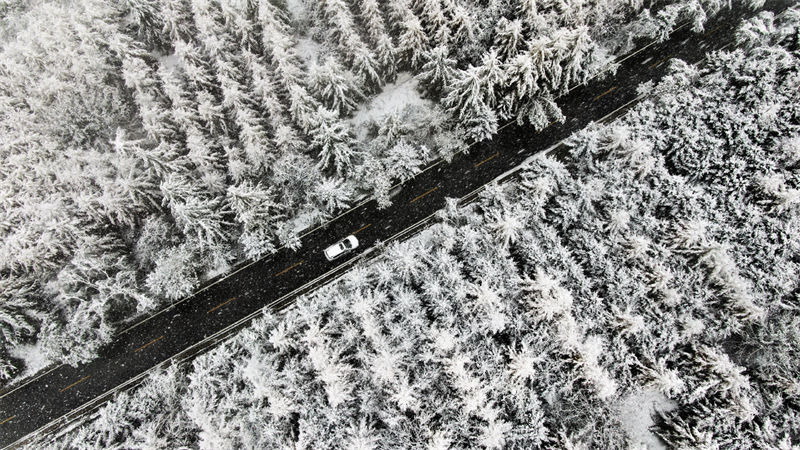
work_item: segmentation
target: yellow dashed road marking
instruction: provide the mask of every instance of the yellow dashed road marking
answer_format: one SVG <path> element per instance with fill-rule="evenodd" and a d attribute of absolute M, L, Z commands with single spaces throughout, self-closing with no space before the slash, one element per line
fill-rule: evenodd
<path fill-rule="evenodd" d="M 352 233 L 354 235 L 366 229 L 372 225 L 370 224 L 368 224 L 360 228 Z"/>
<path fill-rule="evenodd" d="M 155 343 L 162 339 L 164 337 L 163 335 L 159 337 L 136 349 L 135 348 L 134 352 L 138 352 Z"/>
<path fill-rule="evenodd" d="M 703 34 L 703 36 L 707 37 L 709 36 L 724 26 L 725 25 L 720 25 L 708 31 Z"/>
<path fill-rule="evenodd" d="M 670 55 L 669 55 L 654 63 L 649 66 L 649 69 L 652 69 L 656 67 L 666 61 L 672 57 L 671 53 Z"/>
<path fill-rule="evenodd" d="M 62 393 L 81 383 L 85 381 L 91 377 L 89 376 L 87 376 L 66 387 L 60 390 Z"/>
<path fill-rule="evenodd" d="M 437 190 L 438 190 L 439 187 L 437 186 L 418 196 L 413 199 L 409 202 L 410 204 L 415 202 L 428 195 L 432 193 Z"/>
<path fill-rule="evenodd" d="M 236 300 L 236 297 L 233 297 L 221 303 L 207 311 L 207 313 L 210 313 L 233 301 Z"/>
<path fill-rule="evenodd" d="M 491 156 L 483 160 L 478 163 L 474 164 L 475 169 L 476 168 L 489 161 L 499 156 L 499 151 L 497 152 Z"/>
<path fill-rule="evenodd" d="M 304 261 L 300 260 L 302 261 L 300 261 L 285 269 L 280 272 L 277 273 L 273 276 L 277 276 L 275 277 L 282 275 L 296 267 L 302 264 Z"/>
<path fill-rule="evenodd" d="M 615 86 L 611 88 L 599 95 L 594 98 L 594 101 L 596 101 L 603 97 L 604 96 L 614 91 L 617 87 Z"/>

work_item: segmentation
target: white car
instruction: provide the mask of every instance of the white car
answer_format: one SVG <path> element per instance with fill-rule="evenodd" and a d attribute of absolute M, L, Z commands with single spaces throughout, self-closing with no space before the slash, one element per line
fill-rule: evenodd
<path fill-rule="evenodd" d="M 324 250 L 324 254 L 329 261 L 331 261 L 337 258 L 346 253 L 351 251 L 357 247 L 359 243 L 356 237 L 351 235 L 344 239 L 330 246 Z"/>

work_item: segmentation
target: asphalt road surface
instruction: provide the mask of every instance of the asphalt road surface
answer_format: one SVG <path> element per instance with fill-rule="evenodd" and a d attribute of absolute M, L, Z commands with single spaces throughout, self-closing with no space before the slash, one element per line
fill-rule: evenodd
<path fill-rule="evenodd" d="M 380 249 L 374 245 L 399 238 L 417 229 L 444 204 L 445 198 L 464 198 L 519 165 L 527 158 L 551 147 L 592 121 L 613 116 L 637 101 L 636 87 L 639 83 L 663 76 L 670 58 L 680 58 L 692 63 L 702 60 L 708 51 L 733 45 L 734 27 L 741 18 L 755 13 L 744 10 L 727 10 L 708 22 L 705 33 L 692 33 L 687 25 L 677 29 L 668 41 L 657 44 L 641 44 L 639 49 L 619 59 L 620 65 L 615 75 L 599 78 L 572 90 L 557 100 L 566 118 L 565 123 L 553 123 L 538 133 L 529 126 L 507 125 L 490 141 L 480 143 L 459 154 L 449 163 L 440 161 L 400 186 L 389 209 L 378 210 L 374 200 L 366 202 L 303 237 L 301 249 L 294 251 L 282 249 L 273 255 L 249 265 L 121 332 L 96 360 L 78 367 L 62 365 L 0 393 L 0 446 L 15 446 L 39 441 L 98 407 L 116 393 L 139 383 L 148 372 L 158 366 L 189 358 L 212 346 L 246 324 L 265 308 L 282 309 L 290 305 L 298 295 L 308 291 L 331 279 L 358 259 Z M 328 246 L 353 233 L 361 243 L 357 250 L 333 262 L 327 261 L 322 252 Z M 780 0 L 767 3 L 764 8 L 780 12 L 793 3 Z"/>

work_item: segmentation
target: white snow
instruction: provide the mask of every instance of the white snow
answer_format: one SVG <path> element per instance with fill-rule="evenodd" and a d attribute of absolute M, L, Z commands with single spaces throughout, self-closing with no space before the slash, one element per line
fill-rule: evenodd
<path fill-rule="evenodd" d="M 25 368 L 16 378 L 20 380 L 35 374 L 50 364 L 51 362 L 46 356 L 40 345 L 38 344 L 23 344 L 9 349 L 9 352 L 12 356 L 23 360 Z"/>
<path fill-rule="evenodd" d="M 318 215 L 310 211 L 306 210 L 300 212 L 295 218 L 290 221 L 289 226 L 295 234 L 300 235 L 309 230 L 317 224 L 317 219 Z"/>
<path fill-rule="evenodd" d="M 386 84 L 381 92 L 368 102 L 364 104 L 358 109 L 350 120 L 359 138 L 363 137 L 361 128 L 366 124 L 374 120 L 378 120 L 390 114 L 398 112 L 407 106 L 415 104 L 420 105 L 424 105 L 431 102 L 422 98 L 417 88 L 419 82 L 408 72 L 401 72 L 394 83 Z"/>
<path fill-rule="evenodd" d="M 295 48 L 297 53 L 304 61 L 307 67 L 311 67 L 317 63 L 323 50 L 321 44 L 308 37 L 303 37 L 297 41 Z"/>
<path fill-rule="evenodd" d="M 299 22 L 305 20 L 308 15 L 308 6 L 306 0 L 286 0 L 286 6 L 289 13 L 294 20 Z"/>
<path fill-rule="evenodd" d="M 232 266 L 228 263 L 222 260 L 218 261 L 214 268 L 209 269 L 205 274 L 203 280 L 209 280 L 217 276 L 231 271 Z"/>
<path fill-rule="evenodd" d="M 654 424 L 652 416 L 658 411 L 669 411 L 676 408 L 676 403 L 657 390 L 647 389 L 630 395 L 621 401 L 618 406 L 620 422 L 633 443 L 642 445 L 651 450 L 666 450 L 667 448 L 661 440 L 648 429 Z"/>
<path fill-rule="evenodd" d="M 174 52 L 170 54 L 158 56 L 158 60 L 159 66 L 173 73 L 175 73 L 177 69 L 182 68 L 182 62 L 178 55 Z"/>

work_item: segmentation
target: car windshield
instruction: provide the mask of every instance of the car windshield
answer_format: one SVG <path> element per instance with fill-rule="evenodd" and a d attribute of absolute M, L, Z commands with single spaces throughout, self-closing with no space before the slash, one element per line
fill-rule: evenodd
<path fill-rule="evenodd" d="M 343 241 L 341 244 L 342 249 L 350 249 L 351 247 L 351 245 L 349 241 Z"/>

